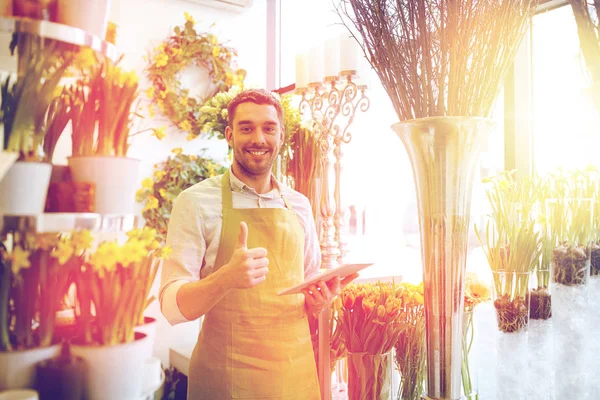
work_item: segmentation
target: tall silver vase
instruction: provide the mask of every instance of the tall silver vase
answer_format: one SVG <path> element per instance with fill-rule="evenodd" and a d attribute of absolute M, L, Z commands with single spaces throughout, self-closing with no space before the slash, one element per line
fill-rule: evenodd
<path fill-rule="evenodd" d="M 461 362 L 464 283 L 473 176 L 478 159 L 482 140 L 495 125 L 491 120 L 477 117 L 428 117 L 395 124 L 393 128 L 403 142 L 411 161 L 417 196 L 422 255 L 426 325 L 427 371 L 427 385 L 423 399 L 448 400 L 461 399 Z"/>

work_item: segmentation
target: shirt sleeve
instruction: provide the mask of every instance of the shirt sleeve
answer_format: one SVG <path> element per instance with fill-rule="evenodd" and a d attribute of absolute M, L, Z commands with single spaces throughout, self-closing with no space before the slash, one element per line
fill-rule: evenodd
<path fill-rule="evenodd" d="M 321 265 L 321 254 L 319 240 L 318 240 L 316 228 L 311 206 L 309 200 L 305 199 L 307 206 L 305 218 L 306 223 L 304 224 L 305 228 L 305 252 L 304 256 L 305 262 L 305 280 L 318 273 Z"/>
<path fill-rule="evenodd" d="M 198 280 L 202 261 L 206 251 L 206 244 L 203 233 L 201 215 L 194 197 L 183 191 L 177 198 L 174 204 L 169 221 L 166 241 L 172 252 L 168 259 L 164 261 L 161 273 L 161 284 L 159 294 L 159 299 L 161 306 L 161 311 L 171 325 L 189 321 L 181 312 L 177 303 L 177 292 L 182 285 L 189 282 Z"/>

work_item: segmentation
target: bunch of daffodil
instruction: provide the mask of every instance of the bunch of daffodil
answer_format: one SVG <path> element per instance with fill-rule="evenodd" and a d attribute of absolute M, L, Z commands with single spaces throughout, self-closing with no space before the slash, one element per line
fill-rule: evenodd
<path fill-rule="evenodd" d="M 398 341 L 400 334 L 407 328 L 403 322 L 405 305 L 409 299 L 408 294 L 393 283 L 380 283 L 374 284 L 350 284 L 341 293 L 341 306 L 336 321 L 340 336 L 347 350 L 348 372 L 348 388 L 349 398 L 387 398 L 391 387 L 392 349 Z"/>
<path fill-rule="evenodd" d="M 0 259 L 0 350 L 8 350 L 50 346 L 53 340 L 55 316 L 73 278 L 74 274 L 83 262 L 83 255 L 90 246 L 92 237 L 86 231 L 59 236 L 54 234 L 25 234 L 13 233 L 10 248 L 2 245 Z M 11 324 L 8 312 L 9 303 L 13 304 L 13 320 Z"/>
<path fill-rule="evenodd" d="M 142 186 L 136 193 L 136 201 L 144 203 L 142 214 L 147 226 L 156 229 L 157 237 L 160 241 L 166 241 L 167 227 L 174 201 L 181 192 L 189 187 L 206 179 L 223 173 L 225 168 L 211 159 L 200 156 L 184 154 L 181 148 L 172 149 L 172 155 L 165 161 L 155 165 L 153 176 L 146 178 L 142 181 Z"/>
<path fill-rule="evenodd" d="M 150 288 L 155 279 L 160 260 L 169 256 L 170 249 L 162 245 L 157 238 L 155 229 L 146 227 L 142 229 L 133 229 L 127 233 L 128 239 L 122 245 L 114 241 L 101 242 L 84 265 L 78 279 L 78 295 L 82 309 L 80 318 L 85 327 L 85 340 L 87 344 L 95 342 L 101 345 L 110 345 L 134 341 L 134 329 L 143 319 L 143 313 L 147 306 L 153 299 L 149 299 Z M 96 331 L 92 332 L 91 320 Z M 91 309 L 95 310 L 94 316 Z"/>
<path fill-rule="evenodd" d="M 71 99 L 71 119 L 73 128 L 72 137 L 72 156 L 79 156 L 99 155 L 104 156 L 126 156 L 129 145 L 128 141 L 134 113 L 132 107 L 138 96 L 138 78 L 134 71 L 124 71 L 116 64 L 106 59 L 95 66 L 73 86 L 66 89 L 70 93 Z"/>
<path fill-rule="evenodd" d="M 425 368 L 426 353 L 425 338 L 425 322 L 423 288 L 423 284 L 416 285 L 409 283 L 401 283 L 398 287 L 397 291 L 398 295 L 402 297 L 401 322 L 406 328 L 401 332 L 395 345 L 395 357 L 396 365 L 400 373 L 401 379 L 399 389 L 398 398 L 410 400 L 419 399 L 423 391 Z"/>

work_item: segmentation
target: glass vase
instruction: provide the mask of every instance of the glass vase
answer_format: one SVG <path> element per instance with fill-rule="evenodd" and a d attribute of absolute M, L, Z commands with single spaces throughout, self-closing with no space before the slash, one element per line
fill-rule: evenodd
<path fill-rule="evenodd" d="M 586 330 L 588 306 L 588 285 L 590 281 L 591 255 L 593 232 L 593 200 L 589 198 L 557 198 L 546 200 L 546 217 L 549 221 L 547 236 L 553 245 L 550 267 L 553 303 L 553 319 L 557 319 L 555 326 L 559 329 L 573 328 L 583 334 Z"/>
<path fill-rule="evenodd" d="M 461 393 L 462 318 L 468 230 L 469 226 L 473 177 L 481 148 L 482 139 L 490 133 L 495 124 L 489 119 L 473 117 L 428 117 L 395 124 L 393 128 L 403 142 L 411 162 L 417 195 L 424 289 L 424 299 L 426 319 L 426 355 L 427 386 L 426 394 L 429 398 L 458 399 Z"/>
<path fill-rule="evenodd" d="M 420 400 L 424 390 L 425 361 L 426 357 L 425 340 L 425 321 L 423 317 L 416 321 L 416 324 L 405 329 L 399 336 L 398 342 L 395 346 L 395 363 L 399 373 L 400 377 L 397 400 Z"/>
<path fill-rule="evenodd" d="M 464 398 L 468 400 L 478 400 L 478 391 L 477 368 L 475 356 L 471 352 L 474 336 L 473 308 L 468 310 L 465 310 L 463 317 L 463 343 L 462 360 L 461 373 L 463 393 Z"/>
<path fill-rule="evenodd" d="M 545 258 L 543 253 L 541 259 L 541 260 L 535 271 L 535 283 L 530 291 L 530 319 L 546 320 L 549 319 L 552 315 L 551 289 L 550 282 L 550 274 L 551 274 L 549 257 Z M 552 249 L 551 247 L 549 252 L 551 255 Z"/>
<path fill-rule="evenodd" d="M 352 353 L 347 353 L 348 379 L 348 400 L 389 400 L 391 395 L 392 379 L 392 351 L 382 354 Z"/>
<path fill-rule="evenodd" d="M 529 282 L 530 272 L 493 271 L 493 281 L 492 294 L 493 302 L 496 313 L 498 329 L 503 332 L 508 333 L 527 331 L 529 322 L 530 297 L 529 294 Z"/>

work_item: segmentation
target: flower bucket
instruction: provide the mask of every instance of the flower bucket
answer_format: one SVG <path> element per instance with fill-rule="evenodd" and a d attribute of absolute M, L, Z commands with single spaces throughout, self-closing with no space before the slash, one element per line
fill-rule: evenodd
<path fill-rule="evenodd" d="M 85 345 L 71 345 L 71 354 L 82 358 L 87 362 L 86 395 L 86 400 L 103 400 L 108 399 L 131 400 L 137 400 L 141 398 L 143 388 L 144 378 L 146 348 L 148 339 L 147 335 L 140 333 L 136 333 L 134 341 L 111 346 Z"/>
<path fill-rule="evenodd" d="M 135 194 L 140 185 L 139 178 L 139 172 L 140 160 L 123 157 L 97 156 L 78 156 L 76 157 L 69 157 L 68 161 L 73 181 L 78 182 L 94 182 L 96 187 L 95 204 L 95 212 L 105 214 L 134 214 Z"/>
<path fill-rule="evenodd" d="M 47 193 L 52 169 L 52 165 L 48 163 L 16 161 L 0 181 L 0 214 L 5 215 L 38 215 L 43 213 L 45 206 Z"/>
<path fill-rule="evenodd" d="M 58 0 L 57 22 L 67 25 L 79 28 L 92 34 L 103 40 L 106 33 L 110 8 L 111 4 L 111 0 Z"/>
<path fill-rule="evenodd" d="M 144 333 L 147 337 L 147 344 L 145 352 L 146 354 L 145 361 L 151 358 L 153 354 L 153 348 L 155 340 L 157 327 L 157 321 L 154 317 L 144 316 L 144 323 L 139 325 L 135 328 L 135 332 Z"/>
<path fill-rule="evenodd" d="M 56 357 L 60 352 L 60 344 L 47 347 L 5 352 L 0 352 L 0 391 L 11 389 L 34 388 L 36 375 L 36 364 L 43 361 Z"/>

